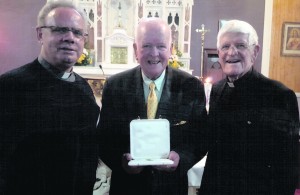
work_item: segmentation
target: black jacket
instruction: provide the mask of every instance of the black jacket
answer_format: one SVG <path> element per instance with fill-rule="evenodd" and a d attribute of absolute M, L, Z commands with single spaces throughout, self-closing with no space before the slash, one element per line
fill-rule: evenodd
<path fill-rule="evenodd" d="M 142 74 L 140 66 L 137 67 L 122 73 L 110 77 L 106 82 L 103 93 L 100 126 L 100 133 L 103 140 L 99 142 L 106 144 L 101 146 L 100 157 L 112 170 L 112 175 L 110 195 L 153 194 L 158 195 L 175 194 L 186 195 L 188 191 L 187 172 L 201 157 L 196 151 L 200 135 L 204 128 L 204 124 L 206 115 L 205 106 L 205 98 L 203 84 L 196 78 L 183 71 L 167 68 L 164 86 L 156 115 L 156 119 L 160 117 L 169 120 L 171 128 L 170 134 L 171 149 L 180 154 L 180 162 L 176 171 L 171 173 L 160 172 L 150 167 L 146 167 L 141 174 L 133 175 L 125 173 L 121 166 L 121 161 L 122 153 L 130 153 L 129 131 L 129 124 L 131 120 L 139 118 L 146 119 L 146 107 L 144 95 Z"/>
<path fill-rule="evenodd" d="M 0 77 L 0 151 L 1 156 L 0 160 L 1 194 L 22 194 L 24 193 L 33 195 L 74 194 L 92 194 L 95 177 L 95 173 L 97 166 L 97 148 L 95 140 L 96 128 L 96 124 L 99 113 L 99 108 L 96 103 L 91 89 L 86 81 L 77 74 L 75 82 L 69 82 L 63 81 L 53 75 L 41 66 L 37 60 L 33 62 L 5 74 Z"/>
<path fill-rule="evenodd" d="M 200 195 L 213 194 L 228 194 L 232 195 L 237 194 L 279 194 L 277 195 L 293 194 L 296 188 L 298 173 L 298 147 L 299 117 L 297 99 L 295 93 L 279 82 L 267 78 L 253 69 L 233 83 L 235 88 L 228 87 L 227 79 L 222 80 L 212 87 L 209 116 L 211 125 L 210 135 L 209 139 L 212 147 L 210 147 L 200 190 Z"/>

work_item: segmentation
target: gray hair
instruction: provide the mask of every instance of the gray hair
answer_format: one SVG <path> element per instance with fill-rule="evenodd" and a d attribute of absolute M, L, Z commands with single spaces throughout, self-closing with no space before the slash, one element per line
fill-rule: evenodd
<path fill-rule="evenodd" d="M 217 48 L 221 47 L 219 42 L 222 35 L 228 32 L 240 33 L 249 34 L 249 39 L 248 41 L 249 45 L 258 45 L 258 36 L 256 31 L 253 27 L 253 26 L 248 23 L 244 21 L 238 20 L 229 20 L 231 21 L 227 21 L 224 25 L 219 31 L 217 37 Z"/>
<path fill-rule="evenodd" d="M 77 11 L 82 17 L 84 21 L 84 25 L 85 29 L 83 30 L 86 30 L 87 26 L 87 19 L 86 14 L 79 9 L 79 7 L 78 7 L 70 1 L 52 0 L 53 1 L 48 1 L 41 9 L 39 12 L 37 19 L 37 27 L 44 26 L 46 21 L 45 21 L 48 14 L 53 10 L 57 8 L 64 7 L 73 9 Z"/>

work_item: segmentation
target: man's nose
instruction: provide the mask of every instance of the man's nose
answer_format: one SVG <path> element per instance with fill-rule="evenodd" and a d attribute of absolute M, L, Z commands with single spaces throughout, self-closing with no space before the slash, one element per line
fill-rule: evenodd
<path fill-rule="evenodd" d="M 75 37 L 76 38 L 73 32 L 72 31 L 68 31 L 64 33 L 63 36 L 63 41 L 75 42 L 74 41 Z"/>
<path fill-rule="evenodd" d="M 154 46 L 153 48 L 152 46 L 151 53 L 152 56 L 157 56 L 159 53 L 159 49 L 158 48 Z"/>
<path fill-rule="evenodd" d="M 239 51 L 238 50 L 234 45 L 231 45 L 228 50 L 228 53 L 231 54 L 235 54 Z"/>

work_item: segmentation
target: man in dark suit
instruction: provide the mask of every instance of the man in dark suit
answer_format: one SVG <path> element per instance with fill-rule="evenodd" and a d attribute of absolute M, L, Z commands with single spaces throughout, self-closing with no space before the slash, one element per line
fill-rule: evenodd
<path fill-rule="evenodd" d="M 110 194 L 122 195 L 141 194 L 145 195 L 149 194 L 162 195 L 170 194 L 175 195 L 177 194 L 184 195 L 188 194 L 187 172 L 196 162 L 200 160 L 201 156 L 196 154 L 197 143 L 202 129 L 204 126 L 204 118 L 206 117 L 205 102 L 205 98 L 203 85 L 198 79 L 182 71 L 168 67 L 168 60 L 171 54 L 172 47 L 171 38 L 171 31 L 167 23 L 158 18 L 147 18 L 140 20 L 137 28 L 134 46 L 136 57 L 139 61 L 140 65 L 130 70 L 120 73 L 109 78 L 106 82 L 103 93 L 100 125 L 99 127 L 102 140 L 100 143 L 105 140 L 105 145 L 101 146 L 100 157 L 112 170 L 112 176 Z M 171 128 L 170 133 L 171 151 L 168 158 L 174 161 L 174 165 L 148 166 L 138 166 L 132 167 L 128 166 L 128 162 L 132 159 L 130 153 L 130 135 L 129 125 L 132 120 L 137 119 L 147 119 L 147 99 L 149 92 L 149 86 L 152 81 L 156 86 L 155 92 L 159 101 L 155 117 L 156 119 L 160 118 L 167 119 L 170 123 Z"/>
<path fill-rule="evenodd" d="M 258 38 L 255 29 L 249 24 L 243 21 L 233 20 L 227 22 L 219 31 L 217 42 L 219 61 L 227 77 L 214 85 L 211 92 L 209 118 L 212 127 L 208 141 L 211 141 L 201 186 L 199 194 L 203 195 L 212 194 L 216 195 L 221 194 L 239 194 L 290 195 L 294 194 L 297 185 L 298 171 L 298 147 L 299 117 L 297 101 L 295 93 L 279 82 L 265 77 L 252 68 L 259 51 Z"/>
<path fill-rule="evenodd" d="M 32 62 L 4 74 L 0 78 L 0 165 L 0 194 L 10 195 L 21 194 L 39 195 L 70 194 L 75 195 L 92 194 L 98 160 L 98 154 L 95 139 L 97 121 L 100 110 L 96 103 L 91 89 L 86 81 L 71 69 L 82 53 L 85 41 L 87 20 L 85 21 L 83 13 L 71 3 L 60 1 L 51 1 L 42 8 L 38 17 L 38 25 L 36 29 L 38 39 L 42 46 L 39 57 Z"/>

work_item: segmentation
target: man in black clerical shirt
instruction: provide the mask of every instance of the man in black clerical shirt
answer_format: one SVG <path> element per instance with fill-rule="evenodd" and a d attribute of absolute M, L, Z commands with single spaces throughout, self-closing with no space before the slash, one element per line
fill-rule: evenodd
<path fill-rule="evenodd" d="M 92 91 L 87 82 L 71 69 L 82 53 L 86 37 L 86 28 L 87 22 L 83 14 L 73 4 L 63 1 L 50 1 L 39 12 L 36 30 L 38 40 L 41 45 L 41 50 L 37 59 L 23 66 L 4 74 L 0 78 L 0 181 L 0 194 L 8 195 L 21 194 L 39 195 L 68 194 L 92 194 L 95 180 L 95 173 L 97 166 L 97 149 L 95 139 L 96 126 L 99 115 L 99 108 L 95 101 Z"/>
<path fill-rule="evenodd" d="M 253 68 L 257 56 L 260 48 L 256 31 L 249 23 L 238 20 L 230 20 L 219 31 L 217 39 L 217 47 L 221 66 L 226 78 L 215 84 L 212 88 L 210 102 L 209 118 L 212 126 L 207 137 L 203 136 L 203 142 L 210 141 L 211 147 L 207 148 L 208 154 L 199 194 L 204 195 L 219 194 L 234 195 L 238 194 L 248 195 L 261 194 L 292 195 L 297 187 L 298 171 L 298 153 L 299 114 L 297 100 L 295 93 L 280 82 L 267 78 Z"/>

